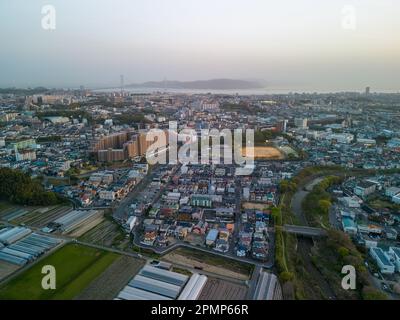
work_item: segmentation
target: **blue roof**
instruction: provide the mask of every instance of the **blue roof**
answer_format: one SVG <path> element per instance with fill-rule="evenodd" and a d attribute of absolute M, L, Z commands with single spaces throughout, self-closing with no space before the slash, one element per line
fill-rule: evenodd
<path fill-rule="evenodd" d="M 386 266 L 393 266 L 393 265 L 387 258 L 384 253 L 382 249 L 374 247 L 370 249 L 373 250 L 378 257 L 381 262 Z"/>
<path fill-rule="evenodd" d="M 355 222 L 354 221 L 354 220 L 349 217 L 346 217 L 346 216 L 342 218 L 343 229 L 344 228 L 355 228 L 357 227 Z"/>
<path fill-rule="evenodd" d="M 208 233 L 206 239 L 207 240 L 215 240 L 218 236 L 219 231 L 216 229 L 211 229 Z"/>
<path fill-rule="evenodd" d="M 400 248 L 398 247 L 391 247 L 391 248 L 397 257 L 400 258 Z"/>

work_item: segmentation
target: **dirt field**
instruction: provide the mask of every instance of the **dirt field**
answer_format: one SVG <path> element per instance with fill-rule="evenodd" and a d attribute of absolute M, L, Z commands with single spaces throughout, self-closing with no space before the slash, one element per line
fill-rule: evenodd
<path fill-rule="evenodd" d="M 110 300 L 116 297 L 122 289 L 129 281 L 144 265 L 146 261 L 124 256 L 119 257 L 113 264 L 96 279 L 81 293 L 74 299 L 81 300 Z"/>
<path fill-rule="evenodd" d="M 250 209 L 263 210 L 267 207 L 269 207 L 265 204 L 261 203 L 248 202 L 244 202 L 243 204 L 242 202 L 242 208 L 245 209 Z"/>
<path fill-rule="evenodd" d="M 88 223 L 85 223 L 80 226 L 76 229 L 73 230 L 69 235 L 77 238 L 81 236 L 90 230 L 94 228 L 104 220 L 104 218 L 103 216 L 99 216 L 99 217 L 92 221 Z"/>
<path fill-rule="evenodd" d="M 203 260 L 193 258 L 188 255 L 181 254 L 178 249 L 166 255 L 161 259 L 168 262 L 177 264 L 191 268 L 195 267 L 201 267 L 205 271 L 228 277 L 235 279 L 244 280 L 248 280 L 250 275 L 243 272 L 238 271 L 234 271 L 235 267 L 234 268 L 235 261 L 230 262 L 230 260 L 224 258 L 215 257 L 214 261 L 208 258 Z M 230 266 L 230 269 L 229 269 L 224 266 Z M 223 259 L 223 264 L 222 260 Z"/>
<path fill-rule="evenodd" d="M 93 228 L 81 236 L 78 240 L 95 244 L 107 246 L 112 246 L 116 240 L 124 238 L 124 234 L 120 230 L 118 225 L 109 220 L 105 220 L 99 224 L 94 228 Z"/>
<path fill-rule="evenodd" d="M 7 263 L 8 262 L 0 261 L 0 280 L 4 279 L 6 277 L 20 268 L 19 267 L 15 265 Z"/>
<path fill-rule="evenodd" d="M 284 159 L 284 155 L 277 149 L 273 147 L 267 147 L 255 146 L 253 151 L 254 153 L 254 157 L 257 159 L 264 159 L 279 160 Z M 249 152 L 249 157 L 251 153 L 251 149 L 247 150 L 247 148 L 243 148 L 242 151 L 242 155 L 246 157 L 247 152 Z"/>
<path fill-rule="evenodd" d="M 246 286 L 237 284 L 231 283 L 227 281 L 213 278 L 209 278 L 199 297 L 199 300 L 244 300 L 246 296 L 248 290 Z"/>

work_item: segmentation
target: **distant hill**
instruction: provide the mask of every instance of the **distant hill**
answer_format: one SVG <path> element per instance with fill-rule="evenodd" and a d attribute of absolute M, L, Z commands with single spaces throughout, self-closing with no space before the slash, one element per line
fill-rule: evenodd
<path fill-rule="evenodd" d="M 263 88 L 264 86 L 258 82 L 254 81 L 239 80 L 227 79 L 214 79 L 210 80 L 184 81 L 172 81 L 168 80 L 164 81 L 152 81 L 139 84 L 132 84 L 125 87 L 132 88 L 155 88 L 178 89 L 204 89 L 217 90 L 248 89 L 254 89 Z"/>
<path fill-rule="evenodd" d="M 24 89 L 20 88 L 16 88 L 12 87 L 14 88 L 0 88 L 0 94 L 16 94 L 27 95 L 40 94 L 45 93 L 49 91 L 49 89 L 42 87 L 30 88 Z"/>

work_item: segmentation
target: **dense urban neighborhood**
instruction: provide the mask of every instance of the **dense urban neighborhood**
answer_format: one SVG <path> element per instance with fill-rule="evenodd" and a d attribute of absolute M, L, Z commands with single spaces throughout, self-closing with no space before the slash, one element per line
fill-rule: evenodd
<path fill-rule="evenodd" d="M 400 95 L 394 94 L 355 93 L 239 95 L 153 92 L 146 94 L 133 93 L 126 90 L 98 91 L 82 88 L 75 90 L 25 89 L 1 89 L 0 94 L 0 280 L 0 298 L 24 298 L 25 294 L 37 298 L 48 298 L 184 300 L 209 299 L 399 299 L 400 293 Z M 37 288 L 19 293 L 17 289 L 46 260 L 55 261 L 79 283 L 79 287 L 72 281 L 63 292 L 50 293 Z M 195 159 L 173 159 L 171 137 L 174 133 L 179 147 L 192 144 L 205 133 L 217 142 L 217 161 L 205 164 Z M 225 159 L 232 157 L 229 133 L 241 129 L 243 134 L 243 150 L 251 149 L 255 161 L 244 166 Z M 148 136 L 151 131 L 166 132 L 168 139 L 150 155 L 168 154 L 166 163 L 151 163 L 147 160 L 154 141 Z M 347 291 L 340 286 L 343 265 L 353 265 L 358 273 L 356 290 Z M 96 258 L 101 266 L 79 282 L 72 273 L 88 266 Z M 70 271 L 65 261 L 71 256 L 82 256 L 81 265 Z M 245 131 L 252 129 L 254 144 L 246 144 Z M 238 168 L 250 169 L 244 174 L 238 174 Z"/>

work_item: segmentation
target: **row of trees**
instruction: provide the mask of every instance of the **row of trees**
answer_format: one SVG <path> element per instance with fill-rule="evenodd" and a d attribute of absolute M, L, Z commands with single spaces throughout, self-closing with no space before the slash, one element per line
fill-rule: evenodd
<path fill-rule="evenodd" d="M 94 121 L 93 120 L 91 116 L 87 111 L 81 110 L 69 109 L 65 109 L 64 105 L 62 109 L 58 109 L 54 106 L 53 110 L 44 111 L 36 112 L 36 116 L 40 119 L 42 120 L 46 117 L 59 117 L 78 118 L 86 118 L 90 124 Z"/>
<path fill-rule="evenodd" d="M 317 267 L 333 288 L 338 298 L 342 300 L 349 299 L 357 299 L 361 298 L 365 300 L 374 300 L 387 299 L 386 294 L 374 288 L 367 270 L 364 264 L 364 259 L 362 254 L 359 250 L 363 251 L 362 247 L 358 250 L 348 235 L 343 232 L 338 230 L 330 229 L 326 240 L 319 242 L 313 255 L 313 260 Z M 341 286 L 341 282 L 343 275 L 341 272 L 344 265 L 349 265 L 354 266 L 356 273 L 356 290 L 344 290 Z"/>
<path fill-rule="evenodd" d="M 272 209 L 272 214 L 277 227 L 276 231 L 275 264 L 284 288 L 288 283 L 294 287 L 296 298 L 300 299 L 312 296 L 319 290 L 311 285 L 311 279 L 304 268 L 302 258 L 296 249 L 297 240 L 290 235 L 283 233 L 279 227 L 285 223 L 296 224 L 296 220 L 291 210 L 291 201 L 297 190 L 305 185 L 316 177 L 329 175 L 316 186 L 304 202 L 303 207 L 314 212 L 314 218 L 322 215 L 326 217 L 332 200 L 326 190 L 333 185 L 340 183 L 341 177 L 333 176 L 335 174 L 343 174 L 343 168 L 335 166 L 327 167 L 314 166 L 303 169 L 292 179 L 282 181 L 280 185 L 281 199 L 280 207 Z M 328 238 L 317 240 L 311 252 L 312 262 L 315 266 L 328 281 L 338 299 L 386 299 L 387 295 L 373 287 L 368 272 L 365 267 L 362 248 L 357 248 L 347 234 L 338 230 L 328 229 Z M 356 290 L 345 290 L 341 289 L 342 269 L 343 265 L 351 265 L 355 267 L 357 274 L 357 283 Z M 325 226 L 329 228 L 329 223 Z"/>
<path fill-rule="evenodd" d="M 320 226 L 321 221 L 327 221 L 329 214 L 329 210 L 332 204 L 332 199 L 330 193 L 326 191 L 331 186 L 339 184 L 342 180 L 342 178 L 335 176 L 329 176 L 324 178 L 321 182 L 316 185 L 313 189 L 305 198 L 302 204 L 303 211 L 305 212 L 310 223 L 316 226 Z"/>
<path fill-rule="evenodd" d="M 59 203 L 63 201 L 62 198 L 53 192 L 47 192 L 39 182 L 31 179 L 29 175 L 19 170 L 15 170 L 7 168 L 0 168 L 0 199 L 12 202 L 12 203 L 26 205 L 51 205 Z"/>
<path fill-rule="evenodd" d="M 121 125 L 125 124 L 129 124 L 130 125 L 133 123 L 150 123 L 150 121 L 143 116 L 145 115 L 136 113 L 137 114 L 129 113 L 125 113 L 127 114 L 123 114 L 116 116 L 113 118 L 115 122 Z"/>

